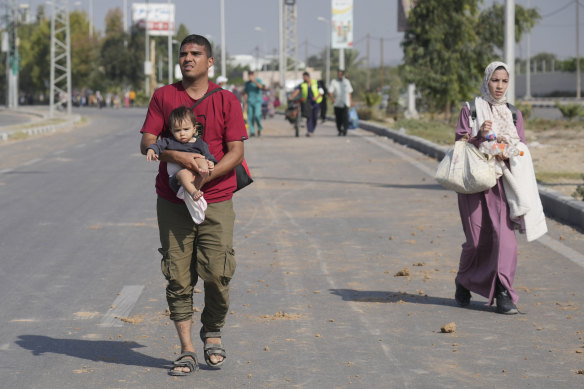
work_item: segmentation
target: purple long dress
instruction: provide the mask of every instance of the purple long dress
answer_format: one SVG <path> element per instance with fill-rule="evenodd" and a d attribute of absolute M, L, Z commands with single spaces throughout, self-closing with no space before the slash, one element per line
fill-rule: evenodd
<path fill-rule="evenodd" d="M 461 219 L 466 241 L 462 246 L 457 281 L 467 289 L 488 299 L 490 306 L 493 302 L 497 275 L 502 284 L 508 291 L 514 303 L 518 301 L 518 296 L 513 287 L 517 263 L 517 243 L 514 229 L 509 216 L 509 209 L 503 186 L 502 179 L 498 179 L 497 185 L 486 191 L 474 194 L 458 194 L 458 202 Z M 468 134 L 472 134 L 468 123 L 470 114 L 468 107 L 463 106 L 456 129 L 456 141 Z M 518 111 L 516 126 L 519 138 L 525 143 L 525 139 L 522 115 Z M 468 141 L 477 146 L 484 140 L 476 136 Z"/>

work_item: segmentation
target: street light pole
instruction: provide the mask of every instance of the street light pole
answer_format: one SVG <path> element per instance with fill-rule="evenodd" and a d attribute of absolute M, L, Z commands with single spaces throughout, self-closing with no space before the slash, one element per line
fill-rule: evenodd
<path fill-rule="evenodd" d="M 173 78 L 173 70 L 172 66 L 173 62 L 172 40 L 174 29 L 174 25 L 171 26 L 171 18 L 174 22 L 174 11 L 168 21 L 168 32 L 167 30 L 168 36 L 168 84 L 172 84 Z M 170 12 L 171 4 L 171 0 L 168 0 L 169 10 Z"/>
<path fill-rule="evenodd" d="M 94 30 L 93 23 L 93 0 L 89 0 L 89 36 L 92 37 L 93 37 L 93 28 Z"/>
<path fill-rule="evenodd" d="M 221 75 L 226 77 L 226 61 L 227 63 L 226 53 L 225 22 L 225 9 L 224 0 L 221 0 L 220 4 L 221 18 Z"/>
<path fill-rule="evenodd" d="M 330 83 L 330 60 L 331 38 L 331 33 L 330 21 L 327 19 L 323 17 L 320 16 L 316 19 L 326 24 L 327 38 L 326 60 L 326 84 L 327 88 Z"/>
<path fill-rule="evenodd" d="M 152 65 L 150 61 L 149 39 L 148 22 L 149 0 L 146 0 L 146 9 L 144 22 L 145 30 L 145 59 L 144 64 L 145 86 L 145 95 L 150 98 L 150 77 L 152 70 Z"/>
<path fill-rule="evenodd" d="M 262 54 L 264 58 L 264 60 L 267 54 L 266 43 L 266 37 L 265 30 L 261 27 L 257 26 L 253 28 L 255 29 L 254 30 L 262 33 L 263 35 L 263 52 Z M 259 63 L 258 66 L 258 70 L 261 70 L 259 66 Z M 259 49 L 258 50 L 259 52 Z M 259 58 L 259 55 L 258 56 Z"/>
<path fill-rule="evenodd" d="M 510 82 L 507 91 L 507 101 L 513 105 L 515 101 L 515 54 L 514 50 L 515 42 L 515 0 L 506 0 L 505 11 L 505 23 L 504 46 L 504 58 L 510 72 L 509 76 L 511 81 Z"/>
<path fill-rule="evenodd" d="M 581 89 L 580 60 L 580 50 L 579 33 L 580 35 L 579 28 L 579 9 L 580 5 L 578 0 L 575 1 L 576 5 L 576 62 L 577 84 L 577 91 L 576 98 L 579 100 L 581 97 Z"/>

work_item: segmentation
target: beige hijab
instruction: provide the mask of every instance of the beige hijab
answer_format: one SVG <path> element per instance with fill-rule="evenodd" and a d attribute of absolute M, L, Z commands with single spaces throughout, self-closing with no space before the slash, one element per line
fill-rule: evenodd
<path fill-rule="evenodd" d="M 520 140 L 513 122 L 512 114 L 506 104 L 507 100 L 506 93 L 499 99 L 495 99 L 491 94 L 489 90 L 488 84 L 493 74 L 498 67 L 503 67 L 510 76 L 509 68 L 505 63 L 496 61 L 489 64 L 485 69 L 483 81 L 481 88 L 481 97 L 477 97 L 476 101 L 478 125 L 479 128 L 485 120 L 492 120 L 492 128 L 497 136 L 499 142 L 504 141 L 515 146 Z"/>

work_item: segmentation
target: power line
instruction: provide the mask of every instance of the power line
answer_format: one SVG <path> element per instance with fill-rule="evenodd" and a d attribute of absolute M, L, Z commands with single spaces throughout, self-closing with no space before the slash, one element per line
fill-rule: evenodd
<path fill-rule="evenodd" d="M 552 16 L 562 11 L 572 5 L 574 3 L 570 0 L 565 5 L 558 9 L 547 14 L 543 15 L 542 14 L 542 19 L 547 17 Z"/>

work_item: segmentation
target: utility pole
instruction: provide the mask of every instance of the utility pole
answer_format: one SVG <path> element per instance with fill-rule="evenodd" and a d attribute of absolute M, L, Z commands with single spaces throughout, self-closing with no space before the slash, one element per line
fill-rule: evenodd
<path fill-rule="evenodd" d="M 286 66 L 286 61 L 284 33 L 284 7 L 283 0 L 280 0 L 278 9 L 279 13 L 279 81 L 280 87 L 279 94 L 279 98 L 282 103 L 286 100 L 285 82 Z"/>
<path fill-rule="evenodd" d="M 513 105 L 515 102 L 515 55 L 514 51 L 515 41 L 515 0 L 506 0 L 505 13 L 505 32 L 504 36 L 505 40 L 504 45 L 504 58 L 510 72 L 509 76 L 510 78 L 510 82 L 507 91 L 507 101 Z"/>
<path fill-rule="evenodd" d="M 149 7 L 149 0 L 146 0 L 146 8 L 144 24 L 145 28 L 145 57 L 144 64 L 145 86 L 145 94 L 149 99 L 150 95 L 150 76 L 152 73 L 152 63 L 150 60 L 150 50 L 148 25 Z"/>
<path fill-rule="evenodd" d="M 524 97 L 525 100 L 531 99 L 531 69 L 530 38 L 531 32 L 528 32 L 526 38 L 527 53 L 526 54 L 526 93 Z M 528 10 L 531 6 L 531 0 L 528 0 Z"/>
<path fill-rule="evenodd" d="M 383 87 L 384 85 L 384 52 L 383 37 L 381 37 L 380 40 L 380 86 Z"/>
<path fill-rule="evenodd" d="M 284 2 L 283 7 L 283 26 L 285 58 L 284 59 L 285 69 L 287 69 L 287 63 L 288 59 L 292 59 L 295 79 L 298 79 L 298 69 L 299 65 L 298 54 L 297 27 L 297 7 L 296 0 L 279 0 Z"/>
<path fill-rule="evenodd" d="M 366 38 L 366 52 L 367 62 L 366 83 L 366 91 L 370 91 L 370 75 L 371 71 L 370 50 L 370 35 L 371 34 L 367 33 Z"/>
<path fill-rule="evenodd" d="M 577 85 L 577 91 L 576 98 L 579 100 L 581 97 L 581 89 L 580 66 L 580 55 L 579 32 L 579 0 L 575 0 L 576 8 L 576 63 Z"/>
<path fill-rule="evenodd" d="M 224 0 L 220 1 L 221 24 L 221 75 L 227 77 L 226 70 L 226 64 L 227 60 L 226 55 L 226 48 L 225 25 L 225 9 Z"/>
<path fill-rule="evenodd" d="M 167 30 L 168 36 L 168 84 L 172 84 L 173 80 L 173 56 L 172 43 L 174 32 L 174 21 L 175 17 L 174 13 L 174 9 L 171 4 L 171 0 L 168 0 L 169 11 L 171 15 L 168 22 L 168 32 Z M 160 74 L 162 77 L 162 70 Z M 171 22 L 172 19 L 172 24 Z"/>
<path fill-rule="evenodd" d="M 89 35 L 91 39 L 93 36 L 93 32 L 94 28 L 93 23 L 93 0 L 89 0 Z"/>
<path fill-rule="evenodd" d="M 20 61 L 17 39 L 17 22 L 16 5 L 14 0 L 10 2 L 7 0 L 6 5 L 6 32 L 4 36 L 6 40 L 3 44 L 3 49 L 6 53 L 6 76 L 7 80 L 6 85 L 6 106 L 10 108 L 14 108 L 18 107 L 18 80 Z"/>
<path fill-rule="evenodd" d="M 58 94 L 59 100 L 59 104 L 66 102 L 67 108 L 67 115 L 71 115 L 71 64 L 70 33 L 68 0 L 53 0 L 52 5 L 51 28 L 51 54 L 50 77 L 50 117 L 54 117 L 55 95 Z"/>

